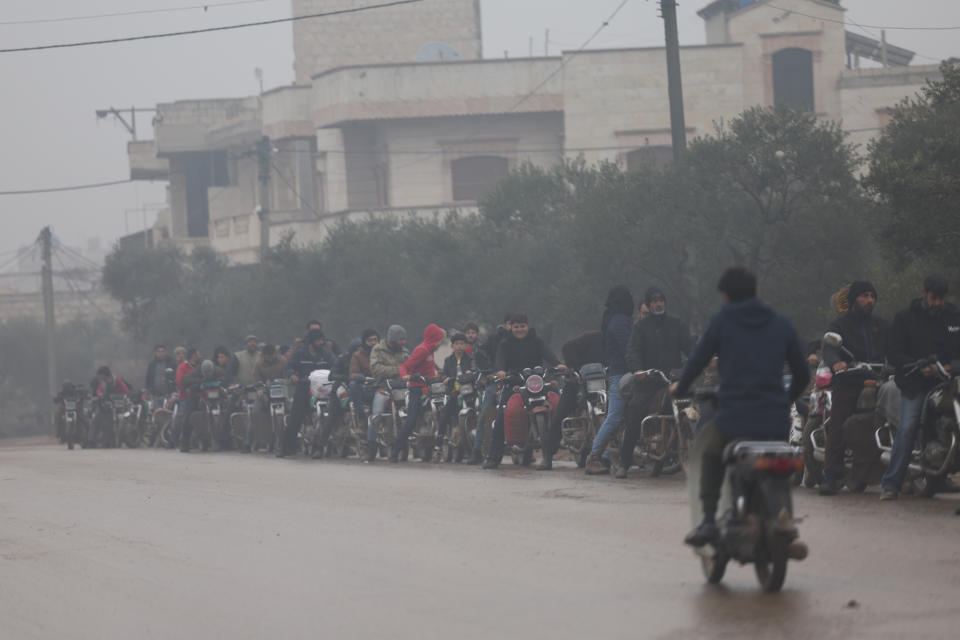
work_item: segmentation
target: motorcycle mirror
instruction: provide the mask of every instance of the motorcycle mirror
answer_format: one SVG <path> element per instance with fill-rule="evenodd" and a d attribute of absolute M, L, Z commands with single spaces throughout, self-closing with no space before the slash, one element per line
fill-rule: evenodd
<path fill-rule="evenodd" d="M 823 343 L 828 346 L 839 348 L 843 343 L 841 335 L 837 333 L 833 332 L 827 332 L 823 338 Z"/>

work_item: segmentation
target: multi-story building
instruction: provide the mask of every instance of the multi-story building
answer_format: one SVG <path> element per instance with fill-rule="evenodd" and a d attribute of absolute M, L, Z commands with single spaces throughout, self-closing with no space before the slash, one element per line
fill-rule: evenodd
<path fill-rule="evenodd" d="M 268 203 L 270 243 L 293 231 L 300 242 L 319 241 L 336 221 L 381 213 L 435 214 L 454 209 L 471 212 L 488 188 L 522 162 L 548 166 L 582 154 L 588 161 L 615 161 L 628 170 L 643 162 L 666 161 L 672 155 L 665 57 L 663 48 L 588 50 L 548 58 L 481 59 L 479 0 L 428 0 L 387 10 L 294 22 L 296 83 L 247 98 L 158 104 L 154 140 L 129 144 L 132 178 L 169 180 L 169 210 L 160 217 L 154 235 L 185 243 L 207 243 L 241 263 L 257 260 L 260 244 L 257 142 L 266 135 L 271 143 Z M 847 31 L 840 0 L 714 0 L 699 12 L 706 27 L 706 45 L 680 48 L 688 137 L 714 132 L 715 125 L 755 105 L 793 105 L 844 124 L 854 143 L 865 144 L 887 123 L 889 108 L 940 74 L 937 66 L 911 66 L 912 52 Z M 292 0 L 295 16 L 318 12 L 318 0 Z M 362 0 L 341 0 L 336 7 L 357 5 Z M 874 60 L 874 68 L 859 68 L 863 58 Z"/>

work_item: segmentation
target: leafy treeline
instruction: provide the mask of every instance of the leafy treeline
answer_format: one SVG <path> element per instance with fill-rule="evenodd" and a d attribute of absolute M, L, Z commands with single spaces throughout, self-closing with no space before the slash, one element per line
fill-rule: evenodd
<path fill-rule="evenodd" d="M 481 204 L 480 216 L 449 215 L 427 220 L 410 215 L 337 225 L 320 246 L 298 246 L 293 238 L 273 249 L 264 265 L 229 267 L 208 249 L 185 256 L 172 246 L 130 253 L 114 251 L 104 271 L 104 284 L 124 305 L 124 327 L 141 341 L 236 346 L 247 332 L 281 344 L 302 333 L 306 319 L 320 318 L 331 336 L 344 343 L 368 325 L 382 331 L 391 323 L 403 323 L 414 337 L 431 321 L 450 328 L 474 319 L 492 328 L 506 311 L 525 310 L 536 327 L 556 345 L 586 329 L 596 328 L 606 291 L 615 283 L 628 283 L 638 298 L 653 283 L 665 288 L 673 311 L 700 325 L 719 302 L 714 285 L 724 266 L 745 263 L 758 273 L 763 297 L 793 317 L 805 336 L 816 337 L 832 314 L 830 295 L 852 279 L 870 278 L 878 282 L 888 315 L 914 293 L 921 273 L 904 254 L 893 264 L 890 253 L 908 251 L 890 232 L 905 214 L 880 201 L 884 182 L 876 172 L 871 174 L 871 194 L 857 178 L 863 162 L 837 125 L 801 112 L 755 108 L 692 143 L 682 164 L 624 172 L 611 163 L 592 167 L 579 160 L 547 170 L 525 164 L 497 186 Z"/>

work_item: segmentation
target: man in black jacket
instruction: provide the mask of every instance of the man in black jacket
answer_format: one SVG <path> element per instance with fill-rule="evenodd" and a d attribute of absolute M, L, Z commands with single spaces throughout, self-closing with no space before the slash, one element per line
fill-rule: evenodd
<path fill-rule="evenodd" d="M 887 356 L 888 323 L 873 314 L 878 298 L 877 291 L 871 283 L 866 281 L 856 281 L 851 284 L 848 295 L 849 309 L 830 323 L 828 331 L 839 334 L 842 339 L 841 349 L 825 345 L 823 349 L 824 362 L 834 372 L 831 415 L 825 424 L 826 443 L 824 467 L 824 481 L 820 488 L 820 495 L 830 496 L 838 494 L 844 480 L 844 454 L 843 425 L 856 410 L 858 398 L 863 388 L 864 375 L 845 373 L 852 361 L 866 363 L 883 363 Z"/>
<path fill-rule="evenodd" d="M 513 373 L 540 366 L 564 368 L 555 355 L 542 339 L 529 326 L 528 320 L 525 314 L 517 313 L 512 316 L 511 334 L 500 341 L 495 360 L 496 377 L 503 380 L 508 372 Z M 501 394 L 492 436 L 490 456 L 483 466 L 484 469 L 497 469 L 502 459 L 504 448 L 504 411 L 509 400 L 514 394 L 512 388 L 506 387 Z"/>
<path fill-rule="evenodd" d="M 628 371 L 639 372 L 654 369 L 659 370 L 668 375 L 683 366 L 683 355 L 689 355 L 695 344 L 686 323 L 666 313 L 666 296 L 662 289 L 653 285 L 645 292 L 645 303 L 651 313 L 633 326 L 627 348 L 626 359 Z M 617 476 L 622 479 L 633 462 L 633 455 L 643 419 L 649 415 L 655 398 L 664 385 L 661 379 L 653 378 L 638 382 L 627 405 L 624 433 Z"/>
<path fill-rule="evenodd" d="M 305 342 L 305 346 L 296 352 L 288 359 L 286 371 L 295 387 L 292 406 L 285 433 L 284 441 L 278 445 L 274 455 L 281 457 L 295 454 L 299 448 L 297 436 L 303 421 L 310 418 L 310 385 L 309 376 L 313 371 L 321 369 L 331 369 L 336 358 L 326 347 L 326 341 L 321 329 L 313 328 L 308 331 Z M 321 443 L 325 444 L 331 425 L 328 424 L 320 437 Z"/>
<path fill-rule="evenodd" d="M 899 426 L 894 439 L 890 463 L 882 481 L 881 500 L 894 500 L 898 497 L 909 463 L 920 421 L 925 395 L 938 384 L 936 369 L 932 364 L 922 368 L 911 366 L 918 361 L 933 356 L 938 362 L 948 368 L 953 360 L 960 358 L 960 311 L 953 305 L 945 302 L 949 284 L 943 276 L 931 275 L 924 280 L 921 298 L 913 300 L 909 307 L 896 315 L 890 334 L 890 350 L 889 359 L 896 368 L 896 383 L 902 394 Z"/>
<path fill-rule="evenodd" d="M 462 375 L 476 372 L 477 368 L 473 356 L 467 353 L 468 340 L 464 334 L 456 333 L 451 339 L 452 354 L 445 359 L 442 369 L 442 376 L 447 386 L 448 392 L 447 402 L 444 408 L 444 412 L 441 417 L 440 434 L 444 436 L 448 433 L 451 424 L 455 424 L 458 420 L 459 410 L 458 396 L 460 385 L 458 378 Z"/>
<path fill-rule="evenodd" d="M 496 385 L 488 384 L 484 392 L 480 407 L 473 451 L 467 464 L 473 465 L 482 463 L 482 444 L 485 432 L 489 427 L 490 421 L 497 398 Z M 475 362 L 479 369 L 485 371 L 493 367 L 495 362 L 498 348 L 501 341 L 511 334 L 512 318 L 514 314 L 511 312 L 504 315 L 503 322 L 487 340 L 485 344 L 478 346 L 477 351 L 474 355 Z"/>
<path fill-rule="evenodd" d="M 146 375 L 145 388 L 155 397 L 164 397 L 175 389 L 169 384 L 169 380 L 166 371 L 169 369 L 175 371 L 177 365 L 171 356 L 167 355 L 164 345 L 159 344 L 155 346 L 155 355 L 153 360 L 149 363 Z"/>

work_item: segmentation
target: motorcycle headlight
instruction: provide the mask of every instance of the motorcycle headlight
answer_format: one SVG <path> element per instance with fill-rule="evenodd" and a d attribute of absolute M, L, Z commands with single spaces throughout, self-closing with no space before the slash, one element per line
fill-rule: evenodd
<path fill-rule="evenodd" d="M 544 381 L 542 377 L 538 375 L 531 375 L 526 379 L 525 387 L 528 392 L 534 394 L 542 392 L 544 385 Z"/>
<path fill-rule="evenodd" d="M 392 401 L 397 402 L 404 402 L 406 397 L 406 389 L 392 389 L 391 392 L 391 397 Z"/>
<path fill-rule="evenodd" d="M 272 385 L 270 388 L 270 397 L 272 400 L 277 399 L 277 400 L 286 398 L 286 390 L 285 386 L 281 385 Z"/>
<path fill-rule="evenodd" d="M 606 385 L 605 381 L 601 378 L 597 378 L 593 379 L 587 379 L 585 385 L 587 393 L 597 393 L 602 392 L 606 390 Z"/>
<path fill-rule="evenodd" d="M 430 384 L 430 393 L 436 395 L 445 394 L 447 389 L 445 382 L 435 382 Z"/>
<path fill-rule="evenodd" d="M 462 384 L 460 388 L 460 395 L 471 395 L 475 392 L 473 384 Z"/>

